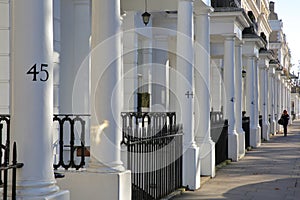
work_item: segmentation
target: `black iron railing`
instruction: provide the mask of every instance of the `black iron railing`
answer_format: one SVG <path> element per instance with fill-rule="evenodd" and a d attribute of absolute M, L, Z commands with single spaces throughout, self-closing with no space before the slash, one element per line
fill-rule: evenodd
<path fill-rule="evenodd" d="M 16 142 L 14 142 L 13 147 L 13 153 L 12 164 L 9 164 L 10 160 L 10 145 L 9 124 L 9 116 L 0 116 L 0 134 L 1 138 L 0 139 L 1 143 L 0 158 L 1 163 L 0 170 L 0 175 L 1 173 L 0 180 L 0 186 L 2 186 L 2 194 L 3 194 L 2 198 L 3 200 L 7 200 L 8 198 L 8 170 L 12 170 L 11 187 L 11 199 L 14 200 L 16 199 L 16 178 L 17 168 L 19 168 L 23 167 L 23 163 L 18 163 L 17 160 L 17 149 Z M 5 143 L 3 143 L 3 126 L 2 121 L 6 121 L 6 136 Z M 3 151 L 4 153 L 4 158 L 3 155 Z M 3 181 L 2 179 L 3 176 Z"/>
<path fill-rule="evenodd" d="M 85 145 L 85 129 L 86 123 L 83 117 L 88 117 L 91 115 L 61 114 L 55 114 L 53 118 L 53 122 L 58 122 L 59 126 L 59 131 L 58 129 L 59 137 L 58 141 L 59 155 L 58 163 L 54 163 L 54 169 L 59 169 L 57 168 L 62 167 L 65 169 L 74 168 L 77 170 L 85 166 L 85 159 L 87 148 Z M 80 156 L 80 162 L 76 163 L 75 159 L 76 153 Z M 64 152 L 69 152 L 69 155 L 66 155 L 67 159 L 63 157 L 65 156 Z M 68 138 L 70 141 L 65 141 L 64 138 Z M 69 151 L 65 151 L 67 147 Z M 68 134 L 69 138 L 66 134 Z"/>
<path fill-rule="evenodd" d="M 228 159 L 228 120 L 223 119 L 223 113 L 221 112 L 212 112 L 210 113 L 211 125 L 211 137 L 212 139 L 215 143 L 215 164 L 217 165 L 223 162 Z"/>
<path fill-rule="evenodd" d="M 241 0 L 211 0 L 211 3 L 212 7 L 216 8 L 219 7 L 228 7 L 241 8 Z"/>
<path fill-rule="evenodd" d="M 145 113 L 123 112 L 122 115 L 123 122 L 122 126 L 123 130 L 122 144 L 127 145 L 127 166 L 132 172 L 132 199 L 141 199 L 146 200 L 159 199 L 166 196 L 182 186 L 182 126 L 176 125 L 176 117 L 175 113 Z"/>
<path fill-rule="evenodd" d="M 245 148 L 248 149 L 246 148 L 250 147 L 250 117 L 243 116 L 242 121 L 242 127 L 245 133 Z"/>
<path fill-rule="evenodd" d="M 211 123 L 216 123 L 223 122 L 224 120 L 223 112 L 219 111 L 211 111 L 210 114 L 210 119 Z"/>
<path fill-rule="evenodd" d="M 259 124 L 261 128 L 261 139 L 263 140 L 264 139 L 263 136 L 263 124 L 262 115 L 259 115 Z"/>
<path fill-rule="evenodd" d="M 0 132 L 1 130 L 0 138 L 1 146 L 0 157 L 0 161 L 2 165 L 2 161 L 5 160 L 4 155 L 5 157 L 4 152 L 7 147 L 8 154 L 9 156 L 10 138 L 10 116 L 8 115 L 0 115 Z M 0 184 L 3 184 L 2 177 L 3 177 L 2 173 L 0 173 Z"/>
<path fill-rule="evenodd" d="M 85 139 L 86 119 L 91 116 L 88 114 L 54 114 L 53 118 L 53 122 L 58 124 L 58 131 L 57 129 L 58 136 L 57 147 L 59 152 L 58 155 L 58 161 L 54 163 L 54 169 L 58 169 L 60 167 L 67 169 L 72 168 L 79 169 L 85 167 L 85 160 L 89 153 L 88 148 L 85 144 Z M 9 139 L 10 133 L 10 115 L 0 115 L 0 123 L 5 121 L 5 126 L 3 126 L 4 130 L 6 133 L 6 138 Z M 80 161 L 76 162 L 75 156 L 80 157 Z M 55 174 L 56 177 L 60 177 L 60 174 Z M 2 141 L 2 136 L 0 136 L 0 140 Z M 2 152 L 0 152 L 0 156 L 2 156 Z M 1 174 L 0 176 L 0 182 L 1 180 Z M 68 141 L 65 140 L 66 137 Z"/>

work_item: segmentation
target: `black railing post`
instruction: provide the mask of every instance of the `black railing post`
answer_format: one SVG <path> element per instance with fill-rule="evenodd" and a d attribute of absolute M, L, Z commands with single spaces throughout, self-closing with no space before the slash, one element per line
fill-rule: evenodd
<path fill-rule="evenodd" d="M 9 149 L 9 144 L 6 143 L 6 145 L 8 145 L 8 146 L 6 146 L 5 145 L 4 157 L 4 161 L 3 165 L 5 169 L 4 170 L 4 177 L 3 192 L 3 200 L 7 200 L 7 196 L 8 192 L 7 194 L 8 182 L 8 172 L 7 168 L 9 164 Z"/>
<path fill-rule="evenodd" d="M 16 200 L 16 176 L 17 168 L 22 168 L 24 164 L 22 163 L 17 163 L 17 147 L 16 142 L 14 142 L 13 147 L 13 153 L 12 168 L 13 172 L 12 173 L 12 200 Z"/>
<path fill-rule="evenodd" d="M 3 150 L 2 143 L 2 135 L 3 131 L 2 133 L 3 125 L 4 124 L 0 123 L 0 146 L 1 144 L 0 153 L 0 163 L 2 166 L 2 159 L 3 155 L 2 148 Z M 3 183 L 2 178 L 2 172 L 0 172 L 0 185 L 4 184 Z"/>

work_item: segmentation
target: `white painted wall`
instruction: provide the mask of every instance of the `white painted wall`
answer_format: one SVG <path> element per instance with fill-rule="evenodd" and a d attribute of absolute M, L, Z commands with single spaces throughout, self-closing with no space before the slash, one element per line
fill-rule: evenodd
<path fill-rule="evenodd" d="M 10 34 L 9 28 L 10 24 L 9 19 L 9 1 L 7 0 L 2 0 L 4 1 L 0 1 L 0 114 L 6 114 L 10 113 L 10 109 L 9 105 L 10 97 L 9 89 L 10 89 L 9 85 L 10 79 L 10 55 L 9 57 L 10 51 L 10 38 L 9 34 Z"/>
<path fill-rule="evenodd" d="M 90 68 L 88 56 L 90 52 L 90 41 L 91 28 L 90 21 L 91 13 L 89 0 L 68 0 L 60 1 L 54 2 L 55 9 L 54 16 L 54 45 L 55 55 L 59 56 L 54 63 L 54 101 L 54 106 L 56 113 L 69 114 L 67 113 L 80 114 L 90 114 Z M 86 130 L 85 145 L 89 146 L 90 142 L 89 118 L 85 118 L 86 122 Z M 75 128 L 75 136 L 78 141 L 75 141 L 79 144 L 80 135 Z M 65 137 L 67 142 L 69 137 Z"/>
<path fill-rule="evenodd" d="M 211 90 L 210 96 L 211 94 L 211 109 L 213 109 L 213 111 L 221 111 L 222 103 L 222 87 L 224 87 L 223 82 L 221 71 L 222 59 L 211 59 L 211 73 L 210 75 L 211 79 L 210 92 Z"/>
<path fill-rule="evenodd" d="M 89 97 L 90 93 L 89 88 L 89 84 L 90 70 L 87 61 L 83 67 L 82 62 L 86 59 L 90 51 L 89 39 L 90 37 L 90 0 L 84 0 L 77 1 L 71 0 L 65 0 L 61 2 L 61 18 L 60 22 L 61 26 L 61 38 L 60 69 L 60 84 L 59 95 L 60 113 L 89 113 Z M 76 85 L 76 81 L 81 83 Z M 74 86 L 76 86 L 75 90 L 73 92 Z"/>

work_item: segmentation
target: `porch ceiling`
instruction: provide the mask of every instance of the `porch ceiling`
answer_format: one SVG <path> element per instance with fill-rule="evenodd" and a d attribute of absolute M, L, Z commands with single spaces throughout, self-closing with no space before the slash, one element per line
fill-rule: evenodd
<path fill-rule="evenodd" d="M 176 0 L 147 0 L 147 10 L 148 12 L 163 11 L 177 11 L 178 1 Z M 121 10 L 124 11 L 144 11 L 145 9 L 145 0 L 120 0 L 121 4 Z M 194 3 L 195 7 L 200 6 L 210 6 L 210 0 L 195 0 Z"/>
<path fill-rule="evenodd" d="M 175 0 L 147 0 L 147 10 L 148 12 L 161 11 L 176 11 L 178 2 Z M 145 0 L 121 0 L 121 9 L 124 11 L 144 11 L 145 9 Z"/>

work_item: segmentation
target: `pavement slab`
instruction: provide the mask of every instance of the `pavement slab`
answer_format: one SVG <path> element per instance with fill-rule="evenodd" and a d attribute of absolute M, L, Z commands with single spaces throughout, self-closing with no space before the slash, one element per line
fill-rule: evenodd
<path fill-rule="evenodd" d="M 272 135 L 269 141 L 262 142 L 261 146 L 248 151 L 245 156 L 237 162 L 231 162 L 227 165 L 219 169 L 216 173 L 216 177 L 210 179 L 203 184 L 202 184 L 200 189 L 195 191 L 185 191 L 171 199 L 178 200 L 189 200 L 208 199 L 217 200 L 221 199 L 240 200 L 300 200 L 300 120 L 295 120 L 292 124 L 288 126 L 288 136 L 285 137 L 281 134 Z"/>

